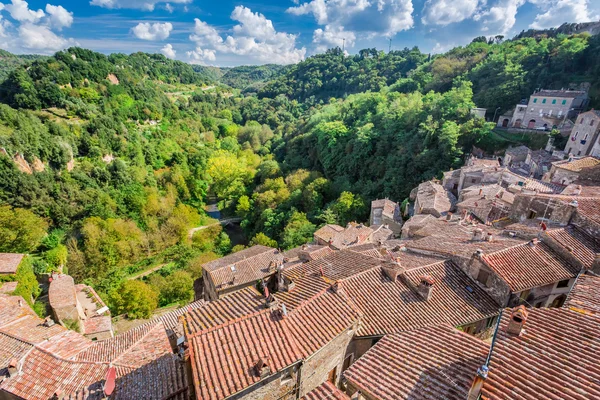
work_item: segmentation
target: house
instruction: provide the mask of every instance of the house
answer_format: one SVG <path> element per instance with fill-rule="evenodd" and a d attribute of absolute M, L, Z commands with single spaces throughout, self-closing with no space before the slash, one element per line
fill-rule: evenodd
<path fill-rule="evenodd" d="M 203 269 L 202 284 L 196 285 L 202 287 L 204 291 L 203 296 L 205 300 L 215 300 L 227 293 L 241 289 L 245 287 L 255 285 L 258 280 L 266 279 L 275 274 L 277 267 L 283 263 L 283 255 L 279 250 L 260 245 L 256 245 L 221 258 L 207 263 L 203 265 Z M 196 297 L 200 297 L 197 292 Z"/>
<path fill-rule="evenodd" d="M 369 227 L 363 224 L 349 223 L 345 228 L 335 225 L 326 225 L 315 232 L 314 236 L 316 245 L 326 245 L 335 250 L 340 250 L 352 246 L 368 243 L 377 243 L 381 241 L 388 240 L 394 236 L 394 232 L 386 225 L 376 225 Z"/>
<path fill-rule="evenodd" d="M 331 382 L 327 381 L 302 397 L 301 400 L 350 400 L 350 398 L 333 384 Z"/>
<path fill-rule="evenodd" d="M 314 241 L 316 244 L 328 246 L 333 239 L 336 235 L 344 230 L 344 228 L 338 225 L 334 224 L 327 224 L 315 231 L 313 235 Z"/>
<path fill-rule="evenodd" d="M 553 162 L 550 171 L 542 178 L 546 182 L 550 182 L 564 185 L 568 185 L 578 180 L 581 173 L 584 169 L 595 167 L 600 164 L 600 159 L 591 156 L 579 157 L 571 157 L 567 160 Z"/>
<path fill-rule="evenodd" d="M 386 400 L 431 398 L 449 400 L 466 400 L 473 379 L 479 367 L 485 363 L 489 350 L 489 344 L 478 338 L 460 331 L 451 326 L 443 324 L 386 336 L 382 339 L 344 373 L 347 384 L 347 392 L 353 399 L 366 400 Z"/>
<path fill-rule="evenodd" d="M 501 219 L 509 215 L 512 204 L 514 200 L 514 194 L 510 192 L 505 188 L 497 184 L 492 185 L 472 186 L 466 189 L 461 192 L 459 202 L 456 206 L 457 213 L 462 216 L 468 214 L 472 215 L 482 222 L 492 221 Z"/>
<path fill-rule="evenodd" d="M 51 318 L 41 319 L 20 296 L 0 295 L 0 349 L 0 399 L 12 399 L 45 400 L 58 398 L 99 400 L 108 397 L 112 400 L 138 398 L 153 400 L 168 398 L 175 400 L 187 400 L 188 386 L 184 365 L 172 351 L 163 322 L 156 322 L 139 327 L 117 336 L 101 341 L 93 341 L 54 322 Z M 115 389 L 110 397 L 104 393 L 105 381 L 110 370 L 115 377 Z"/>
<path fill-rule="evenodd" d="M 449 212 L 453 211 L 456 203 L 456 197 L 448 190 L 443 186 L 436 182 L 432 181 L 428 181 L 420 184 L 419 186 L 411 191 L 410 200 L 414 202 L 414 214 L 429 214 L 435 217 L 445 216 Z"/>
<path fill-rule="evenodd" d="M 370 226 L 386 225 L 393 231 L 396 236 L 400 235 L 403 223 L 399 205 L 391 200 L 386 199 L 372 200 L 370 218 L 369 222 Z"/>
<path fill-rule="evenodd" d="M 576 119 L 574 127 L 571 132 L 569 139 L 565 147 L 565 151 L 568 155 L 579 156 L 583 156 L 590 155 L 600 157 L 600 153 L 597 151 L 600 147 L 600 111 L 596 110 L 592 110 L 581 114 Z M 594 154 L 591 153 L 594 148 L 596 149 Z"/>
<path fill-rule="evenodd" d="M 51 308 L 55 320 L 59 323 L 70 327 L 75 324 L 78 330 L 87 337 L 93 340 L 102 340 L 107 339 L 113 336 L 112 324 L 109 310 L 102 300 L 90 286 L 84 285 L 75 285 L 72 276 L 61 274 L 53 274 L 50 280 L 48 292 L 48 301 Z"/>
<path fill-rule="evenodd" d="M 530 97 L 527 104 L 517 104 L 511 116 L 504 115 L 499 118 L 497 126 L 507 128 L 543 129 L 547 130 L 559 128 L 560 129 L 566 120 L 573 117 L 587 106 L 588 100 L 587 91 L 567 90 L 542 90 L 534 92 Z"/>
<path fill-rule="evenodd" d="M 522 306 L 504 310 L 489 363 L 479 378 L 474 381 L 469 399 L 477 399 L 480 394 L 482 400 L 503 399 L 516 399 L 529 400 L 548 399 L 556 397 L 567 400 L 600 398 L 600 382 L 597 370 L 597 356 L 600 349 L 600 319 L 593 315 L 588 315 L 565 308 L 551 309 L 527 309 Z"/>
<path fill-rule="evenodd" d="M 527 146 L 521 145 L 522 146 L 508 148 L 505 152 L 505 155 L 503 161 L 503 165 L 508 167 L 517 166 L 526 161 L 531 154 L 531 150 Z"/>
<path fill-rule="evenodd" d="M 576 282 L 568 296 L 567 300 L 564 307 L 568 309 L 586 314 L 595 315 L 600 315 L 600 276 L 583 274 L 578 277 Z"/>
<path fill-rule="evenodd" d="M 25 256 L 24 254 L 6 253 L 0 253 L 0 276 L 5 275 L 12 275 L 16 274 L 18 267 Z"/>

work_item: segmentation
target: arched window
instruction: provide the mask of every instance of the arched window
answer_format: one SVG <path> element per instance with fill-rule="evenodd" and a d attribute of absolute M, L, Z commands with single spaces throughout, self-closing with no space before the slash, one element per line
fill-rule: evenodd
<path fill-rule="evenodd" d="M 522 120 L 521 119 L 517 119 L 514 124 L 515 129 L 516 128 L 520 128 L 522 123 Z"/>
<path fill-rule="evenodd" d="M 535 122 L 537 122 L 533 119 L 531 119 L 528 124 L 528 128 L 533 129 L 531 128 L 535 128 Z"/>
<path fill-rule="evenodd" d="M 502 123 L 502 127 L 508 127 L 509 121 L 509 120 L 510 119 L 507 118 L 503 119 Z"/>

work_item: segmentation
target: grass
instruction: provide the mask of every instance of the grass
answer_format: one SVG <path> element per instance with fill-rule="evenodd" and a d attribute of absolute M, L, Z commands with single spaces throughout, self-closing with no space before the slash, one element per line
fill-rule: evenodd
<path fill-rule="evenodd" d="M 544 133 L 530 133 L 526 132 L 520 133 L 512 133 L 502 130 L 493 130 L 491 134 L 481 140 L 477 145 L 477 146 L 490 153 L 506 149 L 509 147 L 515 147 L 523 144 L 533 150 L 541 149 L 545 147 L 548 140 L 549 135 Z"/>

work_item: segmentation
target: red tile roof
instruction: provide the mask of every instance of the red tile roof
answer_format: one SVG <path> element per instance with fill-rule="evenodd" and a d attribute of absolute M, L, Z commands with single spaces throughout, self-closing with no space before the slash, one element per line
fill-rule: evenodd
<path fill-rule="evenodd" d="M 6 371 L 5 370 L 13 358 L 19 360 L 29 352 L 33 346 L 30 344 L 0 332 L 0 376 L 4 375 Z"/>
<path fill-rule="evenodd" d="M 112 329 L 112 321 L 110 316 L 97 316 L 87 319 L 82 322 L 83 328 L 83 333 L 86 335 L 91 335 L 99 333 L 111 331 Z"/>
<path fill-rule="evenodd" d="M 335 234 L 332 240 L 331 246 L 335 249 L 341 250 L 350 246 L 362 244 L 366 242 L 370 236 L 374 234 L 376 230 L 387 228 L 382 227 L 374 229 L 362 224 L 349 224 L 344 230 Z M 388 237 L 384 238 L 388 240 Z"/>
<path fill-rule="evenodd" d="M 559 168 L 575 172 L 580 172 L 583 168 L 592 167 L 596 166 L 596 165 L 600 164 L 600 160 L 596 158 L 589 156 L 585 156 L 587 157 L 583 157 L 571 160 L 572 161 L 565 160 L 553 162 L 552 165 Z"/>
<path fill-rule="evenodd" d="M 222 325 L 192 334 L 187 333 L 192 367 L 193 378 L 197 398 L 205 400 L 219 400 L 236 393 L 261 380 L 260 376 L 255 370 L 255 365 L 261 360 L 265 362 L 273 374 L 280 371 L 302 359 L 302 352 L 283 319 L 278 312 L 266 309 L 260 312 L 249 315 Z"/>
<path fill-rule="evenodd" d="M 553 399 L 569 400 L 600 399 L 600 370 L 598 366 L 598 354 L 600 354 L 600 319 L 564 308 L 530 309 L 521 336 L 512 335 L 506 332 L 506 327 L 511 317 L 511 309 L 504 311 L 489 369 L 489 373 L 482 390 L 482 399 L 487 400 L 515 399 L 524 400 Z"/>
<path fill-rule="evenodd" d="M 324 242 L 328 242 L 334 238 L 338 233 L 343 231 L 345 229 L 339 225 L 331 224 L 327 224 L 320 228 L 313 233 L 314 237 L 318 238 L 324 241 Z"/>
<path fill-rule="evenodd" d="M 600 198 L 577 198 L 578 206 L 577 213 L 595 223 L 596 224 L 600 225 Z"/>
<path fill-rule="evenodd" d="M 48 300 L 52 308 L 69 307 L 67 306 L 77 307 L 77 301 L 75 287 L 73 278 L 68 275 L 53 275 L 52 280 L 50 283 L 48 291 Z"/>
<path fill-rule="evenodd" d="M 18 267 L 22 260 L 25 255 L 24 254 L 4 253 L 0 253 L 0 274 L 15 274 Z"/>
<path fill-rule="evenodd" d="M 529 289 L 576 277 L 580 270 L 563 258 L 543 242 L 538 242 L 533 245 L 529 243 L 522 244 L 489 254 L 484 254 L 482 259 L 499 277 L 505 281 L 513 292 L 518 292 Z"/>
<path fill-rule="evenodd" d="M 490 345 L 477 338 L 446 325 L 432 327 L 386 336 L 350 367 L 343 375 L 356 388 L 373 398 L 381 400 L 412 399 L 426 399 L 465 400 L 477 370 L 485 361 Z"/>
<path fill-rule="evenodd" d="M 577 280 L 568 297 L 564 307 L 578 311 L 580 310 L 587 313 L 596 314 L 600 314 L 600 277 L 589 275 L 580 275 Z"/>
<path fill-rule="evenodd" d="M 204 271 L 212 281 L 218 291 L 256 281 L 272 274 L 275 270 L 270 267 L 271 262 L 283 262 L 283 255 L 278 250 L 261 245 L 257 245 L 226 256 L 203 265 Z"/>
<path fill-rule="evenodd" d="M 350 398 L 344 393 L 329 381 L 325 382 L 302 397 L 301 400 L 350 400 Z"/>
<path fill-rule="evenodd" d="M 15 291 L 18 284 L 19 283 L 15 281 L 13 282 L 4 282 L 6 283 L 0 285 L 0 293 L 5 294 L 10 294 Z"/>
<path fill-rule="evenodd" d="M 228 322 L 264 309 L 265 303 L 265 297 L 252 287 L 248 287 L 227 295 L 218 300 L 205 303 L 203 306 L 190 311 L 185 314 L 187 333 L 196 333 Z"/>
<path fill-rule="evenodd" d="M 573 226 L 569 226 L 563 228 L 547 230 L 546 234 L 557 242 L 566 249 L 570 251 L 573 255 L 587 267 L 591 267 L 597 253 L 600 253 L 600 242 L 581 230 Z"/>
<path fill-rule="evenodd" d="M 424 327 L 445 324 L 456 326 L 472 323 L 495 315 L 498 311 L 498 306 L 492 298 L 450 261 L 445 261 L 423 267 L 406 271 L 405 278 L 399 278 L 393 282 L 383 271 L 381 267 L 375 268 L 340 282 L 340 286 L 363 315 L 361 326 L 358 331 L 358 336 L 374 336 L 417 329 Z M 415 287 L 423 275 L 430 275 L 435 281 L 432 297 L 426 301 L 410 287 L 405 281 Z"/>
<path fill-rule="evenodd" d="M 0 327 L 0 332 L 10 335 L 14 337 L 32 344 L 39 344 L 57 335 L 64 333 L 67 329 L 57 324 L 47 328 L 43 323 L 44 321 L 35 315 L 26 315 Z"/>

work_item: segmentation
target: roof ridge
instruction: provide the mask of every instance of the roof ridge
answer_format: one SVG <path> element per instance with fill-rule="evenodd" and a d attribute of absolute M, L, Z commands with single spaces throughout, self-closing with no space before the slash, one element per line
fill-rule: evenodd
<path fill-rule="evenodd" d="M 227 321 L 221 324 L 217 325 L 198 331 L 194 333 L 191 333 L 187 336 L 190 338 L 194 338 L 202 335 L 225 327 L 239 322 L 247 319 L 254 318 L 263 314 L 271 313 L 270 309 L 266 308 L 252 313 L 246 314 L 236 318 Z"/>
<path fill-rule="evenodd" d="M 152 332 L 161 326 L 165 330 L 163 321 L 159 321 L 153 326 L 137 340 L 132 343 L 128 348 L 117 357 L 110 362 L 113 363 L 117 363 L 119 359 L 120 359 L 130 352 L 134 347 L 148 336 Z M 135 330 L 135 329 L 142 330 L 139 328 L 147 327 L 145 324 L 124 333 L 124 335 Z M 114 339 L 122 335 L 118 335 L 111 339 Z M 169 338 L 165 331 L 167 339 Z"/>

